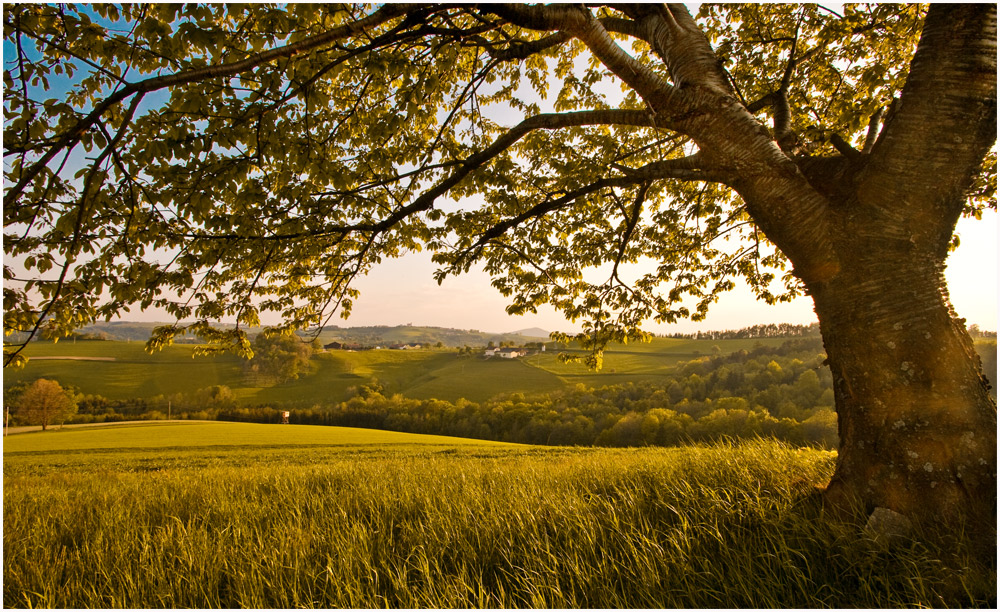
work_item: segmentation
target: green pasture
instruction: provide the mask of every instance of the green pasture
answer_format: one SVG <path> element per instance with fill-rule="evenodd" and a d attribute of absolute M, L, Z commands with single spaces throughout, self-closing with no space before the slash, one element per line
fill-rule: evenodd
<path fill-rule="evenodd" d="M 102 395 L 111 399 L 126 399 L 192 391 L 215 385 L 225 385 L 235 389 L 244 384 L 238 356 L 227 355 L 207 357 L 194 356 L 194 345 L 171 345 L 153 354 L 145 353 L 143 342 L 78 341 L 74 342 L 32 342 L 25 351 L 30 360 L 24 369 L 4 371 L 4 387 L 23 380 L 46 378 L 56 380 L 65 386 L 75 386 L 85 393 Z M 37 356 L 111 357 L 112 361 L 32 360 Z"/>
<path fill-rule="evenodd" d="M 168 422 L 157 426 L 115 426 L 12 435 L 4 442 L 3 601 L 7 607 L 88 608 L 803 608 L 996 607 L 995 568 L 978 566 L 963 543 L 943 551 L 917 540 L 889 545 L 866 535 L 857 525 L 836 523 L 813 500 L 813 486 L 824 484 L 834 469 L 835 453 L 762 441 L 733 445 L 635 449 L 544 448 L 336 428 Z"/>
<path fill-rule="evenodd" d="M 209 421 L 205 422 L 134 422 L 81 427 L 67 427 L 50 431 L 25 433 L 5 437 L 3 448 L 5 457 L 19 453 L 58 453 L 64 451 L 73 451 L 106 449 L 147 449 L 209 447 L 241 447 L 354 446 L 376 447 L 397 445 L 446 447 L 455 446 L 517 446 L 504 443 L 443 436 L 426 435 L 358 428 L 223 422 Z"/>
<path fill-rule="evenodd" d="M 567 382 L 556 374 L 530 366 L 527 360 L 517 359 L 486 359 L 476 356 L 467 358 L 453 359 L 406 390 L 405 395 L 419 399 L 442 399 L 454 401 L 461 397 L 472 401 L 481 402 L 502 393 L 523 392 L 548 392 L 564 388 Z"/>
<path fill-rule="evenodd" d="M 342 401 L 348 397 L 351 389 L 377 380 L 388 394 L 397 393 L 419 399 L 436 398 L 453 402 L 461 398 L 481 402 L 501 393 L 526 393 L 549 392 L 578 384 L 594 386 L 654 380 L 678 362 L 712 355 L 717 348 L 722 354 L 763 345 L 778 346 L 787 339 L 733 340 L 692 340 L 655 338 L 652 342 L 611 346 L 605 354 L 604 368 L 596 373 L 580 363 L 563 363 L 558 360 L 558 348 L 519 360 L 483 359 L 481 354 L 460 355 L 453 349 L 331 351 L 315 355 L 310 371 L 297 379 L 270 386 L 254 386 L 242 373 L 240 358 L 231 355 L 194 356 L 194 345 L 174 345 L 152 354 L 145 353 L 143 343 L 106 341 L 32 342 L 25 351 L 28 357 L 64 356 L 83 357 L 112 357 L 116 361 L 31 360 L 23 370 L 5 372 L 4 386 L 40 378 L 54 379 L 66 386 L 74 386 L 84 393 L 101 395 L 110 399 L 150 398 L 194 391 L 217 385 L 228 386 L 241 403 L 260 404 L 289 402 L 322 403 Z"/>

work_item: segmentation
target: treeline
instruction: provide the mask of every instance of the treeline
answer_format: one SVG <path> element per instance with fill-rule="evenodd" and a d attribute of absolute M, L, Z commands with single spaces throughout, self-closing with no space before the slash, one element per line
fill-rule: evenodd
<path fill-rule="evenodd" d="M 765 324 L 751 326 L 736 330 L 711 331 L 699 332 L 685 334 L 681 333 L 666 334 L 662 337 L 682 339 L 695 339 L 720 340 L 786 337 L 790 338 L 807 337 L 819 337 L 820 333 L 819 324 L 802 325 L 785 323 Z"/>
<path fill-rule="evenodd" d="M 214 418 L 220 420 L 271 423 L 281 423 L 281 410 L 289 410 L 291 423 L 375 428 L 414 433 L 447 435 L 530 444 L 621 446 L 671 445 L 692 441 L 768 436 L 794 443 L 836 448 L 837 430 L 830 371 L 822 365 L 825 356 L 818 340 L 792 340 L 777 348 L 765 347 L 681 363 L 661 382 L 631 383 L 591 389 L 580 385 L 564 391 L 540 394 L 512 393 L 481 403 L 465 401 L 422 400 L 387 394 L 377 382 L 358 387 L 353 398 L 336 404 L 305 407 L 241 406 L 226 401 L 225 393 L 202 394 L 207 406 L 190 418 Z"/>

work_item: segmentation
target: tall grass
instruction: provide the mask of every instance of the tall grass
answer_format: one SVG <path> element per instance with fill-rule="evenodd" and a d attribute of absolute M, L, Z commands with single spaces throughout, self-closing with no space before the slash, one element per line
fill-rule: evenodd
<path fill-rule="evenodd" d="M 4 458 L 4 605 L 10 607 L 216 607 L 239 608 L 344 607 L 556 607 L 625 608 L 724 607 L 953 607 L 996 606 L 995 568 L 976 568 L 956 548 L 949 559 L 917 542 L 888 546 L 865 537 L 858 528 L 833 522 L 808 500 L 812 486 L 830 477 L 834 455 L 764 441 L 731 446 L 631 450 L 474 447 L 430 450 L 400 447 L 370 450 L 314 448 L 298 452 L 204 449 L 214 459 L 195 468 L 164 460 L 162 470 L 145 457 L 122 452 L 115 463 L 81 454 L 31 467 L 37 456 L 14 455 Z"/>

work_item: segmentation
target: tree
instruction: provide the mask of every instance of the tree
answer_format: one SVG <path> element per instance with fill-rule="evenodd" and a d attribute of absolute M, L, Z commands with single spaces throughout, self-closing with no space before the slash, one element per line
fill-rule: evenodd
<path fill-rule="evenodd" d="M 592 367 L 599 367 L 606 342 L 644 339 L 642 321 L 700 318 L 738 276 L 769 303 L 805 293 L 813 298 L 833 376 L 841 444 L 837 467 L 824 499 L 837 509 L 886 507 L 914 519 L 957 520 L 974 515 L 996 525 L 996 417 L 971 340 L 949 304 L 942 272 L 958 218 L 996 207 L 996 7 L 992 5 L 844 5 L 841 13 L 816 5 L 703 5 L 695 18 L 681 5 L 365 5 L 351 6 L 285 5 L 5 5 L 5 131 L 5 328 L 24 337 L 64 334 L 88 320 L 112 317 L 131 306 L 163 308 L 179 322 L 158 330 L 148 345 L 154 350 L 186 330 L 247 355 L 246 327 L 259 325 L 262 311 L 281 315 L 278 331 L 324 325 L 334 313 L 350 314 L 353 280 L 384 258 L 427 247 L 434 252 L 439 280 L 481 264 L 518 314 L 548 302 L 583 324 Z M 20 344 L 5 345 L 5 364 L 21 363 Z M 239 325 L 219 330 L 210 324 L 228 316 Z"/>
<path fill-rule="evenodd" d="M 70 393 L 63 389 L 58 382 L 42 378 L 29 385 L 20 396 L 17 405 L 17 413 L 20 420 L 28 424 L 40 424 L 44 432 L 50 424 L 63 422 L 77 412 L 77 403 Z"/>
<path fill-rule="evenodd" d="M 272 382 L 282 382 L 298 378 L 301 373 L 308 369 L 314 349 L 314 343 L 306 342 L 293 335 L 270 335 L 261 333 L 257 335 L 252 343 L 253 355 L 245 364 L 246 373 L 256 379 Z"/>

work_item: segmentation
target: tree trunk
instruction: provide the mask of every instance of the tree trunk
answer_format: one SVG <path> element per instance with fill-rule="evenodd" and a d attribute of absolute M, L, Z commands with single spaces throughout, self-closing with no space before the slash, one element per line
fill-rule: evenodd
<path fill-rule="evenodd" d="M 996 523 L 996 406 L 989 394 L 971 338 L 949 304 L 941 260 L 895 248 L 872 248 L 858 240 L 853 245 L 853 255 L 842 252 L 843 269 L 833 280 L 810 287 L 833 375 L 841 441 L 836 472 L 826 492 L 826 502 L 842 511 L 861 510 L 867 515 L 880 506 L 902 514 L 916 522 L 956 524 L 964 519 L 988 528 Z"/>
<path fill-rule="evenodd" d="M 965 193 L 996 136 L 996 5 L 932 5 L 894 118 L 889 122 L 869 158 L 825 173 L 830 210 L 838 270 L 828 278 L 806 283 L 814 300 L 834 380 L 841 441 L 836 471 L 825 497 L 836 509 L 857 508 L 868 514 L 878 508 L 893 510 L 918 523 L 957 525 L 964 521 L 995 549 L 997 413 L 971 339 L 950 305 L 943 273 L 950 239 L 965 202 Z"/>

